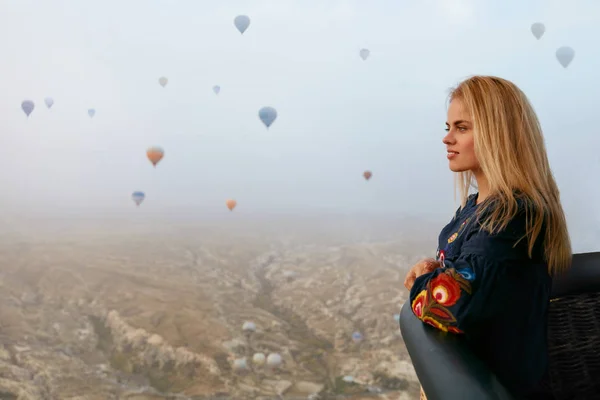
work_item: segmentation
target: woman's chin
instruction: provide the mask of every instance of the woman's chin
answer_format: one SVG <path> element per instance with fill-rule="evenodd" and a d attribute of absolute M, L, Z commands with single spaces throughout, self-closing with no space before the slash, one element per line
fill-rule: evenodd
<path fill-rule="evenodd" d="M 470 170 L 468 169 L 470 168 L 465 168 L 459 165 L 453 164 L 451 161 L 449 164 L 449 169 L 453 172 L 462 172 Z"/>

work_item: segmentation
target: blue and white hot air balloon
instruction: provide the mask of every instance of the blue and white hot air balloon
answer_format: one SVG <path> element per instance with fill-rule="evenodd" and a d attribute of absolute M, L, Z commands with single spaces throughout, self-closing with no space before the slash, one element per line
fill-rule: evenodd
<path fill-rule="evenodd" d="M 136 191 L 132 193 L 132 199 L 136 204 L 138 206 L 144 201 L 145 197 L 145 193 L 140 191 Z"/>
<path fill-rule="evenodd" d="M 92 118 L 93 118 L 96 112 L 95 109 L 89 109 L 88 112 L 89 117 Z"/>

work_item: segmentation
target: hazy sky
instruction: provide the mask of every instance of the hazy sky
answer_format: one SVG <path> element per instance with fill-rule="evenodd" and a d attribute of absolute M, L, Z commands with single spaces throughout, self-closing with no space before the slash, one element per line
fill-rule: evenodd
<path fill-rule="evenodd" d="M 528 94 L 542 121 L 552 166 L 559 184 L 570 223 L 577 226 L 576 241 L 593 247 L 600 238 L 599 179 L 600 169 L 598 115 L 600 111 L 600 3 L 596 0 L 327 0 L 176 0 L 1 0 L 0 5 L 0 72 L 4 79 L 0 95 L 1 146 L 0 173 L 3 212 L 64 211 L 94 212 L 127 211 L 151 214 L 168 210 L 227 213 L 224 200 L 233 196 L 239 202 L 236 212 L 330 210 L 403 214 L 430 214 L 448 220 L 456 207 L 443 144 L 447 89 L 471 74 L 494 74 L 514 81 Z M 564 44 L 574 48 L 577 56 L 566 70 L 556 61 L 555 50 Z M 261 106 L 274 106 L 280 115 L 268 131 L 257 117 Z M 145 148 L 156 144 L 165 148 L 165 157 L 155 170 L 146 158 Z M 233 18 L 246 13 L 252 22 L 243 36 L 235 29 Z M 146 202 L 136 211 L 129 196 L 135 190 L 146 191 Z M 547 31 L 539 42 L 529 31 L 533 22 L 544 22 Z M 28 120 L 19 107 L 23 99 L 35 100 L 36 108 Z M 358 56 L 364 46 L 372 52 L 366 62 Z M 42 101 L 48 95 L 56 101 L 49 111 Z M 372 169 L 374 178 L 365 183 L 361 172 Z M 157 84 L 160 75 L 170 78 L 166 89 Z M 93 120 L 87 116 L 87 108 L 97 109 Z M 211 91 L 214 84 L 222 87 L 218 96 Z"/>

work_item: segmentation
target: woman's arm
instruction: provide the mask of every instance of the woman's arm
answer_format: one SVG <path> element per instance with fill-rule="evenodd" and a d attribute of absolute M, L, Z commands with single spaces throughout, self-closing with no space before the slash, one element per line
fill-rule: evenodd
<path fill-rule="evenodd" d="M 510 302 L 511 291 L 523 292 L 525 282 L 531 282 L 528 264 L 527 248 L 525 239 L 515 246 L 525 232 L 525 217 L 517 216 L 506 229 L 493 235 L 474 227 L 463 244 L 460 255 L 456 258 L 444 261 L 444 267 L 418 277 L 410 291 L 411 310 L 419 319 L 441 330 L 454 333 L 475 333 L 484 320 L 489 319 Z"/>

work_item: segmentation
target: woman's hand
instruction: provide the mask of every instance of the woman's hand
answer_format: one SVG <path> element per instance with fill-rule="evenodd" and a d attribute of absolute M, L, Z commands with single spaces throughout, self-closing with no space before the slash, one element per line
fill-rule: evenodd
<path fill-rule="evenodd" d="M 404 282 L 404 286 L 409 290 L 411 289 L 416 279 L 420 276 L 424 274 L 429 273 L 440 267 L 441 267 L 441 263 L 432 258 L 428 258 L 420 261 L 411 268 L 406 277 Z"/>

